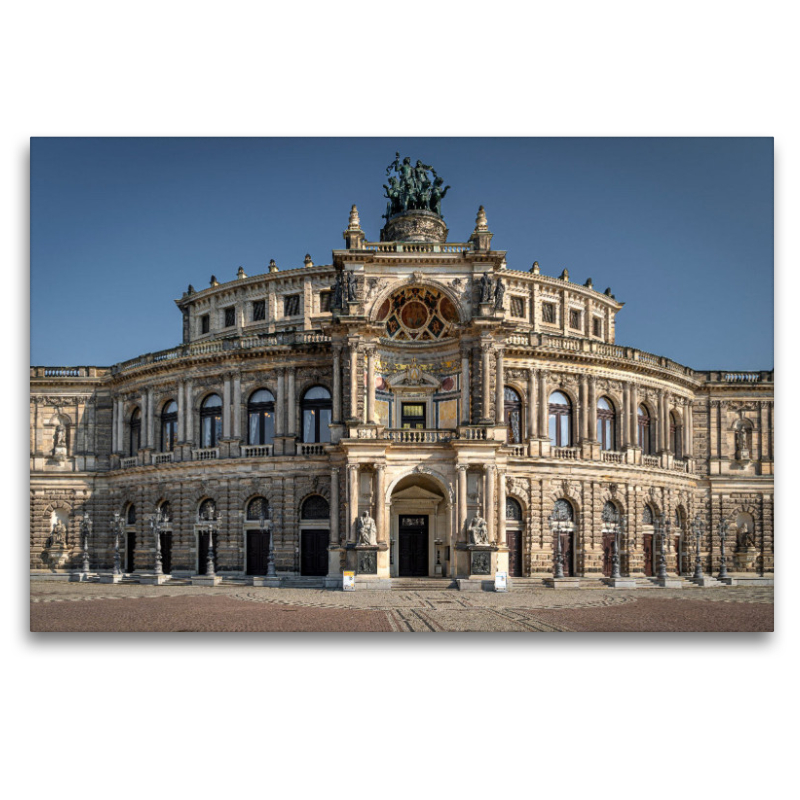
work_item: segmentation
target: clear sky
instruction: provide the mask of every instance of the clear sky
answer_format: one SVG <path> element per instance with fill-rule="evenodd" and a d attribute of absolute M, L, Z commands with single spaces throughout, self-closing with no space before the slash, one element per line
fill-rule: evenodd
<path fill-rule="evenodd" d="M 281 269 L 301 267 L 307 252 L 317 265 L 331 263 L 331 250 L 341 248 L 351 203 L 357 203 L 367 239 L 377 241 L 386 203 L 381 185 L 396 151 L 432 165 L 452 188 L 442 203 L 450 241 L 465 241 L 473 230 L 477 208 L 484 204 L 495 249 L 508 251 L 508 268 L 527 271 L 536 259 L 543 274 L 557 277 L 566 266 L 572 282 L 582 283 L 590 276 L 599 292 L 608 287 L 625 305 L 617 318 L 617 342 L 668 357 L 697 369 L 771 369 L 773 365 L 773 140 L 769 138 L 315 138 L 289 139 L 35 138 L 31 140 L 31 363 L 35 365 L 107 365 L 181 343 L 181 316 L 173 302 L 191 285 L 205 289 L 213 273 L 221 283 L 233 279 L 240 264 L 248 275 L 265 272 L 272 257 Z"/>

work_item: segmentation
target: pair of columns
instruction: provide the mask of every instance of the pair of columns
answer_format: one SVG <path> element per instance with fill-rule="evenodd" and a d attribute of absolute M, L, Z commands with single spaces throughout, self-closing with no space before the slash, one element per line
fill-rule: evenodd
<path fill-rule="evenodd" d="M 382 543 L 387 540 L 386 531 L 385 472 L 386 468 L 384 464 L 376 464 L 374 468 L 373 483 L 373 495 L 376 499 L 374 510 L 370 509 L 374 514 L 377 533 L 377 542 Z M 356 544 L 356 525 L 359 514 L 359 479 L 360 467 L 356 464 L 351 464 L 347 466 L 348 473 L 348 541 Z M 333 542 L 333 534 L 331 534 L 331 542 Z"/>
<path fill-rule="evenodd" d="M 489 539 L 491 541 L 497 540 L 498 544 L 502 546 L 506 544 L 505 508 L 506 504 L 506 473 L 490 464 L 483 467 L 482 484 L 483 488 L 482 495 L 483 501 L 482 516 L 486 520 Z M 468 495 L 467 493 L 468 467 L 462 464 L 457 467 L 458 473 L 457 498 L 457 521 L 458 525 L 457 540 L 463 541 L 466 535 Z M 495 498 L 495 487 L 497 494 L 497 515 L 494 514 Z"/>

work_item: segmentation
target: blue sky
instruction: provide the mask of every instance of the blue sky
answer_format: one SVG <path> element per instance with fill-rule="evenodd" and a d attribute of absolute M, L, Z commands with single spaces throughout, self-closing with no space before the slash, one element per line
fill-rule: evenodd
<path fill-rule="evenodd" d="M 617 342 L 668 357 L 698 369 L 770 369 L 773 365 L 773 140 L 768 138 L 385 138 L 217 139 L 35 138 L 31 140 L 31 363 L 37 365 L 106 365 L 181 343 L 181 317 L 174 303 L 190 283 L 204 289 L 213 273 L 221 282 L 233 279 L 240 264 L 249 275 L 265 272 L 272 257 L 282 269 L 300 267 L 307 251 L 318 265 L 330 263 L 331 249 L 341 248 L 351 203 L 357 203 L 367 239 L 377 240 L 386 203 L 381 186 L 396 151 L 433 165 L 451 188 L 442 205 L 452 242 L 467 240 L 479 205 L 485 206 L 495 248 L 508 251 L 508 268 L 527 271 L 536 259 L 545 275 L 558 276 L 566 266 L 573 282 L 582 283 L 590 276 L 601 292 L 608 286 L 625 306 L 617 318 Z"/>

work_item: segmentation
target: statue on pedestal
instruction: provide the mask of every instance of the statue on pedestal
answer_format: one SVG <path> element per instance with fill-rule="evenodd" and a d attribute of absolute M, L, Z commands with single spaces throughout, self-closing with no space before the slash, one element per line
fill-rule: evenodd
<path fill-rule="evenodd" d="M 747 442 L 747 428 L 743 425 L 737 429 L 735 433 L 736 447 L 736 455 L 737 459 L 742 461 L 749 460 L 749 450 Z"/>
<path fill-rule="evenodd" d="M 60 520 L 55 520 L 48 543 L 48 547 L 52 548 L 63 547 L 66 545 L 66 528 Z"/>
<path fill-rule="evenodd" d="M 488 528 L 486 520 L 479 515 L 475 515 L 470 523 L 468 529 L 470 544 L 477 545 L 484 545 L 489 544 L 488 537 Z"/>
<path fill-rule="evenodd" d="M 494 304 L 495 310 L 503 310 L 503 303 L 505 291 L 505 287 L 500 277 L 498 277 L 495 287 L 494 294 Z"/>
<path fill-rule="evenodd" d="M 490 303 L 492 299 L 493 289 L 492 279 L 488 273 L 484 273 L 480 281 L 481 303 Z"/>
<path fill-rule="evenodd" d="M 754 530 L 750 529 L 749 525 L 745 522 L 740 525 L 737 530 L 737 542 L 739 549 L 744 550 L 755 547 L 755 539 Z"/>
<path fill-rule="evenodd" d="M 361 517 L 358 518 L 357 524 L 358 544 L 363 545 L 373 546 L 377 545 L 377 530 L 375 522 L 369 515 L 368 511 L 364 511 Z"/>

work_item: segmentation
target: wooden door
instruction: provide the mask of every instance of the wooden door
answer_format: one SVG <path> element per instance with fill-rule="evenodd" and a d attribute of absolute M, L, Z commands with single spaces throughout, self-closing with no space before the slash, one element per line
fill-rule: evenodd
<path fill-rule="evenodd" d="M 125 572 L 130 573 L 134 571 L 135 567 L 135 562 L 134 558 L 135 550 L 135 533 L 131 531 L 126 534 L 125 551 Z"/>
<path fill-rule="evenodd" d="M 301 530 L 301 565 L 300 574 L 306 576 L 326 576 L 328 569 L 328 550 L 329 530 Z"/>
<path fill-rule="evenodd" d="M 562 554 L 563 572 L 565 577 L 571 577 L 575 576 L 573 549 L 574 536 L 573 532 L 561 533 L 561 544 Z"/>
<path fill-rule="evenodd" d="M 171 561 L 172 539 L 172 532 L 159 532 L 160 541 L 162 568 L 163 573 L 167 574 L 171 574 Z"/>
<path fill-rule="evenodd" d="M 207 572 L 208 544 L 209 544 L 208 533 L 203 532 L 198 535 L 198 569 L 197 574 L 204 576 Z M 214 569 L 217 570 L 218 566 L 218 534 L 214 532 Z"/>
<path fill-rule="evenodd" d="M 421 577 L 428 576 L 428 516 L 401 516 L 399 520 L 399 546 L 398 575 L 404 577 Z"/>
<path fill-rule="evenodd" d="M 518 530 L 507 530 L 507 543 L 509 550 L 509 577 L 523 577 L 522 531 Z"/>
<path fill-rule="evenodd" d="M 247 539 L 246 574 L 251 575 L 266 575 L 268 570 L 269 550 L 270 532 L 257 530 L 247 532 Z"/>
<path fill-rule="evenodd" d="M 684 555 L 682 552 L 682 543 L 680 535 L 676 535 L 674 541 L 674 547 L 676 570 L 677 575 L 681 575 L 685 572 Z"/>
<path fill-rule="evenodd" d="M 653 564 L 653 534 L 643 534 L 643 552 L 644 562 L 643 567 L 645 576 L 651 577 L 654 575 Z"/>
<path fill-rule="evenodd" d="M 607 577 L 611 576 L 613 569 L 614 533 L 604 532 L 603 535 L 602 545 L 603 551 L 603 575 Z"/>

